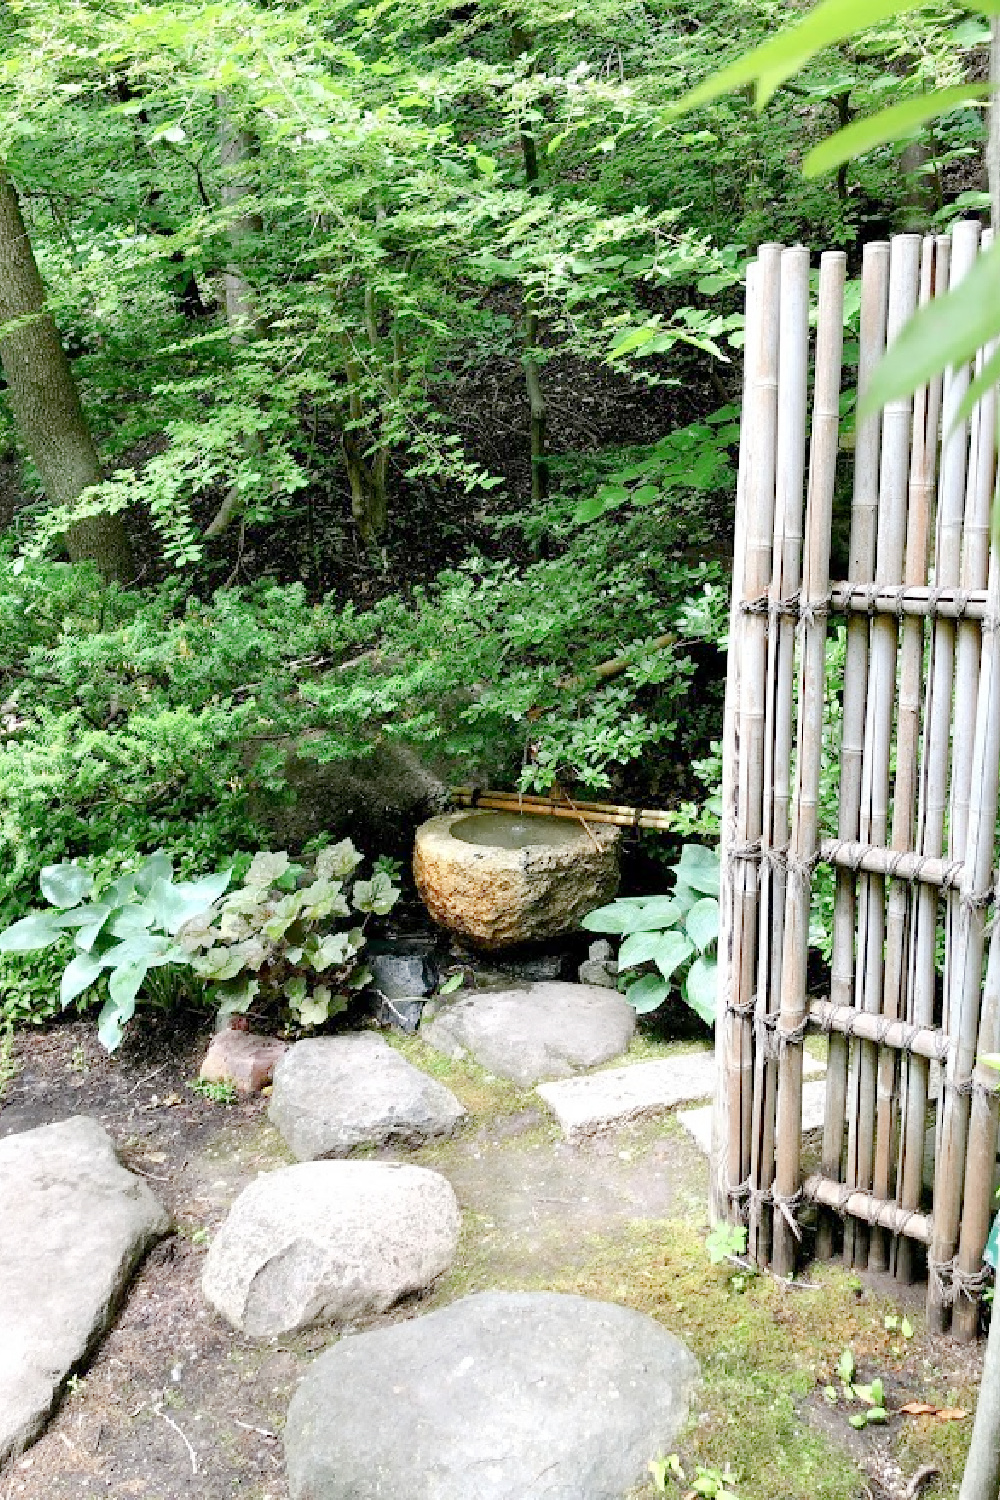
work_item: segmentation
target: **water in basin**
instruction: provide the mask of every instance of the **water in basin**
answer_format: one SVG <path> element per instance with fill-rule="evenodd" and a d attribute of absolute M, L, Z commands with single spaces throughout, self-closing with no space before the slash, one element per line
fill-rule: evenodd
<path fill-rule="evenodd" d="M 563 846 L 577 841 L 583 831 L 579 823 L 574 820 L 496 812 L 469 816 L 461 819 L 451 826 L 451 835 L 460 841 L 475 845 L 506 849 L 519 849 L 534 845 Z"/>

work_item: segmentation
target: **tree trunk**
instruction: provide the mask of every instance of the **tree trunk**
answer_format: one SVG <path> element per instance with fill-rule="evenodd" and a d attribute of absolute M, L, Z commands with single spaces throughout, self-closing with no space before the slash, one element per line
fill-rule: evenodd
<path fill-rule="evenodd" d="M 958 1500 L 996 1500 L 1000 1489 L 1000 1310 L 994 1302 L 972 1438 Z"/>
<path fill-rule="evenodd" d="M 525 347 L 524 366 L 530 414 L 531 500 L 538 503 L 548 497 L 549 486 L 549 469 L 547 455 L 547 404 L 536 353 L 539 342 L 539 316 L 531 301 L 530 293 L 525 291 Z M 539 174 L 537 148 L 533 131 L 522 121 L 519 131 L 526 183 L 529 193 L 537 193 Z M 512 33 L 512 52 L 515 58 L 530 50 L 530 36 L 517 26 Z"/>
<path fill-rule="evenodd" d="M 102 481 L 100 461 L 82 409 L 79 394 L 54 320 L 47 310 L 45 290 L 39 274 L 14 187 L 0 169 L 0 330 L 0 359 L 8 387 L 8 394 L 20 438 L 38 469 L 47 498 L 54 505 L 71 505 L 85 489 Z M 106 578 L 124 580 L 134 573 L 129 543 L 119 516 L 98 516 L 79 521 L 70 528 L 65 540 L 72 561 L 92 560 Z"/>
<path fill-rule="evenodd" d="M 221 193 L 224 205 L 241 204 L 243 211 L 232 220 L 228 233 L 233 256 L 224 273 L 226 315 L 234 345 L 244 345 L 267 334 L 266 321 L 261 318 L 252 286 L 245 272 L 246 255 L 263 232 L 263 218 L 254 206 L 252 182 L 247 167 L 255 153 L 256 143 L 251 132 L 235 124 L 229 112 L 230 102 L 225 94 L 219 94 L 216 101 L 220 116 L 219 132 L 220 162 L 223 174 Z M 225 530 L 240 508 L 241 498 L 234 484 L 226 493 L 218 510 L 203 534 L 208 538 L 215 537 Z M 246 434 L 243 439 L 245 449 L 250 456 L 263 454 L 263 444 L 259 434 Z"/>

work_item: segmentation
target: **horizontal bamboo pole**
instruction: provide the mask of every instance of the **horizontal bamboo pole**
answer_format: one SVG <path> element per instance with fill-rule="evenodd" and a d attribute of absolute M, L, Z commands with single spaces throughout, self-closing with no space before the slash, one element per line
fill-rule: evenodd
<path fill-rule="evenodd" d="M 847 1194 L 843 1183 L 816 1173 L 806 1178 L 802 1191 L 806 1199 L 887 1230 L 894 1234 L 901 1234 L 925 1244 L 930 1244 L 933 1220 L 925 1215 L 904 1209 L 892 1201 L 879 1198 L 870 1193 L 857 1190 Z"/>
<path fill-rule="evenodd" d="M 917 854 L 911 851 L 897 851 L 885 847 L 852 840 L 825 839 L 821 842 L 820 857 L 822 861 L 840 868 L 863 871 L 903 881 L 912 881 L 941 888 L 957 887 L 961 882 L 964 866 L 962 862 Z"/>
<path fill-rule="evenodd" d="M 985 589 L 938 588 L 922 585 L 885 585 L 880 587 L 863 583 L 842 582 L 833 585 L 826 603 L 830 612 L 851 614 L 898 615 L 914 618 L 938 617 L 954 620 L 982 621 L 988 613 L 988 597 Z M 794 616 L 798 613 L 799 599 L 797 593 L 776 599 L 761 594 L 746 605 L 747 612 Z"/>
<path fill-rule="evenodd" d="M 624 827 L 637 827 L 657 831 L 672 831 L 673 815 L 665 810 L 645 810 L 626 807 L 602 806 L 598 804 L 574 804 L 554 803 L 542 798 L 528 800 L 515 793 L 476 793 L 464 788 L 456 788 L 451 791 L 452 798 L 461 805 L 483 810 L 519 813 L 529 816 L 549 817 Z"/>
<path fill-rule="evenodd" d="M 818 1028 L 847 1036 L 854 1035 L 882 1046 L 916 1054 L 928 1059 L 941 1061 L 946 1057 L 949 1049 L 949 1039 L 943 1031 L 933 1028 L 916 1028 L 899 1019 L 889 1022 L 883 1017 L 847 1006 L 835 1005 L 828 1001 L 814 999 L 809 1006 L 809 1021 Z"/>

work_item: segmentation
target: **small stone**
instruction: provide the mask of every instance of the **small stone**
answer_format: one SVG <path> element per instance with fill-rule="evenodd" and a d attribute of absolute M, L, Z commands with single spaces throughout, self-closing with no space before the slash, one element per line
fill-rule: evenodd
<path fill-rule="evenodd" d="M 578 971 L 578 979 L 581 984 L 590 984 L 609 989 L 617 989 L 617 966 L 601 961 L 587 960 L 580 965 Z"/>
<path fill-rule="evenodd" d="M 511 977 L 520 981 L 533 982 L 556 981 L 562 978 L 566 965 L 565 955 L 559 953 L 545 953 L 517 958 L 503 957 L 501 970 L 507 983 Z"/>
<path fill-rule="evenodd" d="M 628 1308 L 567 1295 L 522 1292 L 474 1294 L 428 1315 L 343 1339 L 313 1362 L 293 1397 L 284 1434 L 291 1500 L 373 1500 L 409 1496 L 430 1500 L 532 1500 L 618 1500 L 648 1477 L 648 1462 L 669 1451 L 686 1419 L 699 1367 L 682 1342 L 652 1319 Z"/>
<path fill-rule="evenodd" d="M 249 1031 L 228 1030 L 218 1031 L 213 1038 L 199 1072 L 199 1077 L 208 1082 L 231 1081 L 240 1092 L 250 1094 L 260 1092 L 271 1083 L 275 1066 L 287 1050 L 287 1044 L 276 1038 L 261 1036 Z"/>
<path fill-rule="evenodd" d="M 370 946 L 366 950 L 365 959 L 372 976 L 372 987 L 388 999 L 421 998 L 431 993 L 437 983 L 437 968 L 431 955 L 422 951 L 384 951 Z"/>
<path fill-rule="evenodd" d="M 346 1156 L 356 1147 L 394 1142 L 410 1146 L 454 1133 L 466 1116 L 462 1105 L 446 1087 L 420 1071 L 374 1033 L 308 1039 L 292 1046 L 276 1068 L 268 1115 L 299 1160 Z"/>
<path fill-rule="evenodd" d="M 567 1139 L 575 1140 L 617 1127 L 629 1121 L 664 1113 L 682 1104 L 712 1097 L 715 1088 L 716 1068 L 714 1052 L 710 1047 L 697 1051 L 600 1071 L 586 1077 L 543 1084 L 536 1089 L 557 1119 Z M 803 1063 L 806 1075 L 822 1071 L 822 1064 L 807 1056 Z"/>
<path fill-rule="evenodd" d="M 120 1165 L 111 1139 L 95 1119 L 79 1116 L 0 1139 L 0 1392 L 0 1461 L 19 1453 L 40 1435 L 66 1378 L 92 1352 L 107 1328 L 137 1265 L 152 1245 L 170 1229 L 170 1218 L 144 1182 Z"/>
<path fill-rule="evenodd" d="M 526 1088 L 544 1079 L 566 1078 L 579 1070 L 596 1066 L 624 1053 L 635 1030 L 635 1010 L 622 997 L 597 987 L 563 983 L 533 983 L 506 990 L 468 995 L 440 1008 L 434 1020 L 420 1032 L 431 1045 L 455 1058 L 470 1054 L 485 1068 Z"/>
<path fill-rule="evenodd" d="M 612 958 L 612 946 L 606 939 L 601 939 L 591 944 L 588 951 L 588 959 L 595 963 L 608 963 Z"/>
<path fill-rule="evenodd" d="M 255 1338 L 289 1334 L 319 1323 L 341 1322 L 386 1310 L 402 1297 L 425 1289 L 451 1265 L 458 1244 L 460 1213 L 453 1189 L 442 1175 L 407 1163 L 316 1161 L 263 1174 L 238 1197 L 207 1255 L 202 1284 L 206 1298 L 232 1325 Z"/>

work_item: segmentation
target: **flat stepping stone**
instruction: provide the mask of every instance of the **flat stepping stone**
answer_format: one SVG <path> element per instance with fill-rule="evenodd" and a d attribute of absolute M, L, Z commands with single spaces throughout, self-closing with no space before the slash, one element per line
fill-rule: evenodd
<path fill-rule="evenodd" d="M 429 1315 L 341 1340 L 312 1364 L 293 1398 L 284 1435 L 291 1500 L 379 1500 L 406 1495 L 425 1500 L 576 1500 L 618 1500 L 648 1477 L 648 1462 L 669 1452 L 686 1418 L 699 1367 L 683 1343 L 646 1315 L 615 1305 L 557 1293 L 491 1293 L 473 1295 Z"/>
<path fill-rule="evenodd" d="M 452 1135 L 465 1118 L 465 1109 L 445 1086 L 421 1072 L 373 1032 L 311 1039 L 294 1044 L 276 1066 L 269 1116 L 296 1157 L 305 1160 L 346 1156 L 356 1147 L 398 1143 L 415 1146 L 427 1140 Z"/>
<path fill-rule="evenodd" d="M 543 1084 L 536 1090 L 557 1119 L 567 1139 L 575 1140 L 620 1126 L 630 1121 L 667 1112 L 680 1104 L 710 1098 L 715 1091 L 716 1066 L 713 1048 L 600 1071 L 587 1077 Z M 805 1073 L 822 1071 L 824 1065 L 806 1056 Z"/>
<path fill-rule="evenodd" d="M 452 1185 L 438 1173 L 405 1163 L 314 1161 L 264 1174 L 241 1193 L 208 1251 L 201 1287 L 208 1302 L 234 1326 L 255 1338 L 289 1334 L 318 1323 L 341 1322 L 385 1310 L 406 1295 L 423 1290 L 450 1267 L 457 1248 L 461 1215 Z"/>
<path fill-rule="evenodd" d="M 625 1053 L 635 1029 L 635 1011 L 623 997 L 602 987 L 558 982 L 536 982 L 504 990 L 483 992 L 459 998 L 440 1010 L 430 1024 L 421 1028 L 421 1036 L 434 1047 L 457 1059 L 469 1055 L 489 1071 L 526 1089 L 546 1079 L 566 1079 L 582 1069 L 594 1067 Z"/>
<path fill-rule="evenodd" d="M 95 1119 L 79 1116 L 0 1139 L 0 1386 L 0 1462 L 20 1452 L 40 1436 L 68 1376 L 87 1358 L 108 1328 L 132 1274 L 145 1254 L 170 1229 L 170 1218 L 144 1182 L 120 1165 L 111 1139 Z"/>
<path fill-rule="evenodd" d="M 677 1120 L 691 1136 L 706 1155 L 711 1155 L 713 1106 L 709 1104 L 694 1110 L 678 1111 Z M 803 1133 L 807 1133 L 824 1127 L 826 1084 L 824 1078 L 803 1085 Z"/>

